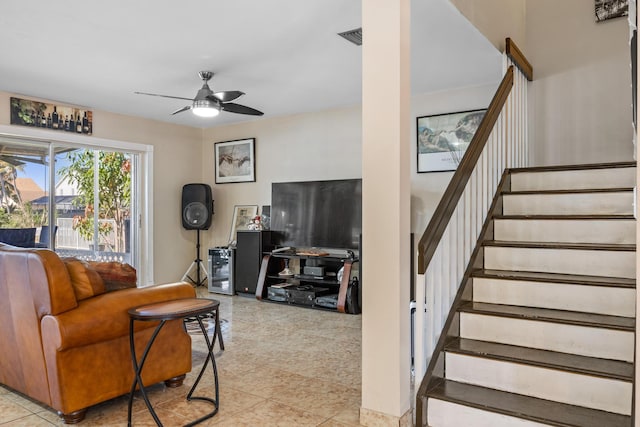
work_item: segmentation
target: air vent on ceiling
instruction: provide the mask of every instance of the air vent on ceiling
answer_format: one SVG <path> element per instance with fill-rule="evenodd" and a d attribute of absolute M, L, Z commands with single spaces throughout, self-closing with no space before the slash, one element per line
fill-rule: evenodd
<path fill-rule="evenodd" d="M 362 44 L 362 28 L 359 28 L 351 30 L 340 33 L 337 34 L 342 37 L 356 45 L 361 46 Z"/>

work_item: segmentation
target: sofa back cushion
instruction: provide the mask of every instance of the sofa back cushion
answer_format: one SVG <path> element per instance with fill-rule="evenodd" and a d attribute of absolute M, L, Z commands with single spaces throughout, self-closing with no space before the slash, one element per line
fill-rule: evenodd
<path fill-rule="evenodd" d="M 69 274 L 74 292 L 78 301 L 82 300 L 105 293 L 105 285 L 103 280 L 100 276 L 87 262 L 72 257 L 62 258 L 62 259 L 65 264 Z"/>
<path fill-rule="evenodd" d="M 105 288 L 107 292 L 116 290 L 136 287 L 137 279 L 137 274 L 135 268 L 128 264 L 117 262 L 111 262 L 89 261 L 88 263 L 90 267 L 94 269 L 100 276 L 103 279 Z"/>

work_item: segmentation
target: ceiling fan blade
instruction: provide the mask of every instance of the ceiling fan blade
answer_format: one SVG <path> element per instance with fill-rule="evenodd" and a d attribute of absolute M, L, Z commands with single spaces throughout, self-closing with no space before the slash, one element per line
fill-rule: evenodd
<path fill-rule="evenodd" d="M 242 105 L 234 103 L 223 103 L 221 107 L 223 111 L 226 111 L 234 113 L 252 115 L 258 116 L 262 116 L 264 113 L 258 110 Z"/>
<path fill-rule="evenodd" d="M 139 94 L 152 96 L 161 97 L 167 98 L 184 100 L 193 101 L 193 99 L 191 98 L 178 97 L 174 96 L 165 95 L 149 93 L 141 92 L 134 92 L 135 94 Z"/>
<path fill-rule="evenodd" d="M 183 107 L 177 110 L 170 114 L 174 115 L 184 111 L 186 111 L 192 108 L 189 104 L 188 106 Z"/>
<path fill-rule="evenodd" d="M 246 93 L 239 91 L 220 91 L 222 92 L 217 92 L 213 93 L 213 96 L 219 100 L 223 102 L 226 102 L 233 101 Z"/>

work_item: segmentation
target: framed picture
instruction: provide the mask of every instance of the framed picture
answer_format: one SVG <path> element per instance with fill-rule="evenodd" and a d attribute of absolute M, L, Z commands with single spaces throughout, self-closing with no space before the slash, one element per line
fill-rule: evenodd
<path fill-rule="evenodd" d="M 468 147 L 485 114 L 486 109 L 476 110 L 419 117 L 417 117 L 417 173 L 429 172 L 452 171 L 456 169 Z"/>
<path fill-rule="evenodd" d="M 255 182 L 255 138 L 215 143 L 215 180 L 216 184 L 244 182 Z"/>
<path fill-rule="evenodd" d="M 628 16 L 629 10 L 629 0 L 595 0 L 595 11 L 596 21 L 599 22 L 609 19 L 614 18 Z"/>
<path fill-rule="evenodd" d="M 234 211 L 229 239 L 229 243 L 236 241 L 236 234 L 237 230 L 247 230 L 249 225 L 253 219 L 257 216 L 258 212 L 258 205 L 237 205 L 234 207 Z"/>
<path fill-rule="evenodd" d="M 92 111 L 70 106 L 57 104 L 53 104 L 14 97 L 10 97 L 10 124 L 15 125 L 28 126 L 87 135 L 92 135 L 93 125 L 93 118 Z"/>

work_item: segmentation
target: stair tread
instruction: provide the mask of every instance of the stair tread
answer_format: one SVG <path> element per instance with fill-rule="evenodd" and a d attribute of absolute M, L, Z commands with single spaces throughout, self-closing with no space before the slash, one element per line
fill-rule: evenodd
<path fill-rule="evenodd" d="M 427 392 L 428 397 L 481 409 L 560 427 L 631 427 L 631 417 L 593 409 L 531 397 L 448 380 L 438 379 L 439 383 Z"/>
<path fill-rule="evenodd" d="M 632 382 L 634 374 L 633 364 L 621 361 L 604 359 L 525 347 L 461 338 L 455 338 L 444 347 L 446 351 L 455 353 L 464 354 L 530 365 L 607 378 Z"/>
<path fill-rule="evenodd" d="M 618 187 L 614 188 L 604 188 L 582 189 L 573 189 L 551 190 L 508 190 L 502 191 L 502 195 L 522 195 L 545 194 L 572 194 L 601 193 L 608 193 L 629 192 L 633 192 L 633 187 Z"/>
<path fill-rule="evenodd" d="M 535 281 L 557 283 L 566 283 L 586 285 L 635 288 L 636 283 L 636 279 L 626 278 L 566 274 L 556 273 L 534 272 L 528 272 L 504 270 L 478 269 L 473 272 L 472 277 L 500 279 L 507 280 L 520 280 Z"/>
<path fill-rule="evenodd" d="M 582 215 L 572 214 L 570 215 L 494 215 L 492 219 L 505 220 L 586 220 L 584 221 L 593 220 L 635 220 L 634 215 L 624 214 L 620 214 L 616 215 L 612 214 L 590 215 Z"/>
<path fill-rule="evenodd" d="M 491 240 L 483 240 L 483 246 L 507 247 L 522 248 L 538 248 L 561 249 L 592 250 L 625 251 L 636 251 L 636 244 L 621 244 L 599 243 L 581 243 L 559 242 L 531 242 Z"/>
<path fill-rule="evenodd" d="M 526 173 L 537 172 L 560 171 L 590 170 L 597 169 L 623 168 L 634 167 L 637 165 L 636 161 L 630 161 L 626 162 L 597 163 L 587 164 L 563 165 L 530 167 L 522 168 L 514 168 L 510 169 L 510 173 Z"/>
<path fill-rule="evenodd" d="M 635 319 L 618 316 L 596 314 L 552 309 L 527 307 L 474 302 L 468 302 L 460 306 L 459 311 L 469 313 L 484 314 L 530 320 L 551 322 L 593 327 L 598 327 L 628 331 L 634 331 L 635 325 Z"/>

